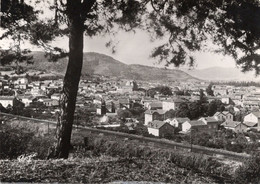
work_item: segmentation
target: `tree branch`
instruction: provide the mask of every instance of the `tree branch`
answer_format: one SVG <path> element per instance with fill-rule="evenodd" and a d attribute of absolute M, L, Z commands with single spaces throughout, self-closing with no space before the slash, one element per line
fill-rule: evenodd
<path fill-rule="evenodd" d="M 67 4 L 64 3 L 63 0 L 59 0 L 60 4 L 64 7 L 66 7 Z"/>
<path fill-rule="evenodd" d="M 96 0 L 83 0 L 82 4 L 81 15 L 84 21 L 89 15 L 88 14 L 90 13 L 93 7 L 93 6 L 96 2 Z"/>
<path fill-rule="evenodd" d="M 160 13 L 160 10 L 155 7 L 154 4 L 153 0 L 150 0 L 152 8 L 158 13 Z"/>

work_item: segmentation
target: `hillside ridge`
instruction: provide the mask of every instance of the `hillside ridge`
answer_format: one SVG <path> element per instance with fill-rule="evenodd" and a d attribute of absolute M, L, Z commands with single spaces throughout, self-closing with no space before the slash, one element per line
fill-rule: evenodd
<path fill-rule="evenodd" d="M 183 71 L 176 69 L 168 69 L 156 67 L 137 64 L 126 64 L 119 61 L 110 56 L 101 53 L 91 52 L 84 52 L 83 59 L 82 76 L 95 74 L 100 75 L 119 78 L 120 79 L 138 80 L 153 81 L 162 81 L 166 82 L 173 81 L 198 81 L 200 80 L 190 75 Z M 34 57 L 34 64 L 26 66 L 25 67 L 29 69 L 33 69 L 42 71 L 42 70 L 55 73 L 65 74 L 67 64 L 68 60 L 65 58 L 60 59 L 56 62 L 49 62 L 48 59 L 44 57 L 44 52 L 37 51 L 31 53 Z"/>
<path fill-rule="evenodd" d="M 185 72 L 197 78 L 212 81 L 259 81 L 260 79 L 260 78 L 258 75 L 256 78 L 255 73 L 256 72 L 252 71 L 243 73 L 240 68 L 236 67 L 228 67 L 230 68 L 222 67 L 210 67 L 208 68 L 201 69 L 187 70 L 182 70 Z"/>

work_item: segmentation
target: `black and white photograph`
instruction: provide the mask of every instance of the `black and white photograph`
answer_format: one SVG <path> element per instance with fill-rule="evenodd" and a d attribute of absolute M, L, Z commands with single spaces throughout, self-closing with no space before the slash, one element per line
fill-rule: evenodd
<path fill-rule="evenodd" d="M 177 184 L 260 183 L 260 0 L 0 0 L 0 183 L 67 183 L 150 184 Z"/>

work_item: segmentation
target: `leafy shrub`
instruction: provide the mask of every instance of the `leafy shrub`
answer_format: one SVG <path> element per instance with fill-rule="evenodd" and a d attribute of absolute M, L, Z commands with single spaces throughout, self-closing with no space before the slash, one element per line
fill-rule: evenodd
<path fill-rule="evenodd" d="M 0 159 L 5 159 L 9 158 L 10 159 L 14 159 L 18 157 L 20 155 L 24 153 L 25 153 L 29 143 L 33 136 L 33 133 L 22 130 L 11 128 L 7 126 L 3 127 L 1 127 L 0 134 L 0 138 L 1 142 L 0 147 Z"/>
<path fill-rule="evenodd" d="M 3 126 L 1 126 L 0 133 L 0 159 L 15 159 L 19 156 L 25 154 L 37 153 L 37 154 L 36 158 L 45 159 L 47 156 L 49 147 L 53 144 L 54 140 L 53 140 L 52 136 L 39 136 L 37 132 L 33 132 L 30 128 L 29 130 L 25 127 L 11 127 L 7 125 Z"/>
<path fill-rule="evenodd" d="M 36 137 L 34 136 L 29 142 L 27 146 L 26 153 L 29 154 L 34 152 L 37 153 L 36 157 L 34 158 L 41 159 L 46 159 L 48 155 L 49 148 L 52 146 L 54 141 L 55 141 L 53 136 L 44 136 Z"/>
<path fill-rule="evenodd" d="M 234 178 L 237 184 L 238 183 L 260 183 L 260 155 L 256 155 L 251 158 L 247 160 L 236 170 Z"/>
<path fill-rule="evenodd" d="M 49 134 L 53 134 L 54 133 L 54 129 L 49 128 L 49 132 L 48 133 L 48 128 L 47 124 L 40 123 L 38 122 L 33 122 L 35 123 L 28 121 L 30 122 L 24 121 L 12 121 L 11 123 L 10 121 L 10 126 L 14 129 L 18 129 L 23 130 L 29 132 L 33 132 L 35 136 L 43 136 L 49 133 Z"/>
<path fill-rule="evenodd" d="M 119 141 L 109 140 L 102 137 L 96 136 L 98 137 L 91 137 L 88 141 L 88 148 L 96 155 L 103 155 L 101 154 L 109 155 L 115 157 L 120 157 L 130 159 L 139 159 L 148 160 L 159 163 L 166 162 L 172 163 L 180 167 L 188 169 L 197 172 L 209 175 L 214 175 L 220 178 L 229 176 L 227 171 L 231 168 L 225 166 L 216 160 L 210 157 L 198 154 L 189 153 L 185 154 L 182 152 L 175 152 L 168 150 L 163 150 L 156 148 L 151 147 L 142 145 L 138 145 L 138 144 L 132 141 L 126 140 L 128 141 Z"/>

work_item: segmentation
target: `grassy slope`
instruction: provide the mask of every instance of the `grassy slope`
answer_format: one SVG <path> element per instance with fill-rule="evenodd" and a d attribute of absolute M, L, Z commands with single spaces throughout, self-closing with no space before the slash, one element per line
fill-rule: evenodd
<path fill-rule="evenodd" d="M 141 159 L 137 159 L 133 160 L 129 159 L 123 159 L 105 156 L 99 156 L 101 157 L 84 158 L 80 159 L 56 160 L 30 160 L 32 161 L 4 160 L 0 160 L 0 181 L 3 182 L 65 182 L 73 183 L 77 182 L 90 183 L 103 183 L 115 181 L 149 181 L 160 182 L 179 183 L 183 182 L 192 183 L 192 182 L 199 183 L 215 183 L 216 181 L 209 177 L 200 175 L 189 170 L 175 166 L 173 163 L 165 162 L 157 162 Z"/>
<path fill-rule="evenodd" d="M 173 151 L 153 147 L 148 145 L 144 145 L 134 140 L 123 140 L 113 137 L 108 137 L 101 135 L 97 135 L 83 131 L 75 130 L 72 136 L 72 142 L 74 149 L 68 160 L 32 160 L 28 159 L 0 160 L 0 182 L 63 182 L 76 183 L 80 182 L 87 183 L 103 183 L 117 181 L 148 181 L 174 183 L 219 183 L 225 181 L 226 175 L 231 168 L 224 165 L 205 156 L 186 152 L 182 150 L 177 150 Z M 22 125 L 22 120 L 19 124 L 25 128 L 27 124 L 31 130 L 35 130 L 35 124 L 32 125 L 28 122 Z M 88 137 L 88 147 L 84 146 L 85 141 L 82 137 Z M 38 123 L 39 127 L 45 128 L 44 125 Z M 38 128 L 38 133 L 42 132 Z M 46 147 L 45 152 L 47 151 L 48 147 Z"/>

